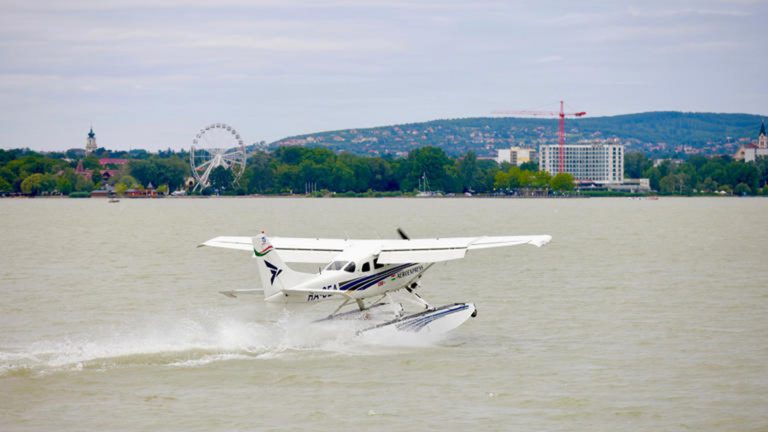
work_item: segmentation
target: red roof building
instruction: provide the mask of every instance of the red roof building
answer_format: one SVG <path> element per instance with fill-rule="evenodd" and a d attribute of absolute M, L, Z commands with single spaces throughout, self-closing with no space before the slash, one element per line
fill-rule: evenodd
<path fill-rule="evenodd" d="M 92 176 L 93 171 L 84 169 L 83 163 L 82 159 L 78 161 L 78 163 L 75 172 L 77 175 L 85 177 L 90 179 Z"/>
<path fill-rule="evenodd" d="M 100 172 L 101 176 L 104 181 L 107 181 L 119 173 L 119 170 L 109 169 L 107 170 L 101 170 Z"/>

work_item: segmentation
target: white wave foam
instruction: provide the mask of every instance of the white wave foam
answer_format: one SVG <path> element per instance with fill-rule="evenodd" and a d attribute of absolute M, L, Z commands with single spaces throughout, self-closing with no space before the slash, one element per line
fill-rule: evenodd
<path fill-rule="evenodd" d="M 87 334 L 70 335 L 64 339 L 41 340 L 12 351 L 0 351 L 0 375 L 23 369 L 42 371 L 96 369 L 132 365 L 159 365 L 173 367 L 197 367 L 220 361 L 270 359 L 294 353 L 302 355 L 307 352 L 339 355 L 371 355 L 382 351 L 376 347 L 422 347 L 434 344 L 435 338 L 420 339 L 415 335 L 404 335 L 400 338 L 362 338 L 355 336 L 360 324 L 353 321 L 341 321 L 314 323 L 308 317 L 286 313 L 275 322 L 261 323 L 242 318 L 221 316 L 211 312 L 204 312 L 195 317 L 173 318 L 152 317 L 129 326 L 95 329 Z"/>

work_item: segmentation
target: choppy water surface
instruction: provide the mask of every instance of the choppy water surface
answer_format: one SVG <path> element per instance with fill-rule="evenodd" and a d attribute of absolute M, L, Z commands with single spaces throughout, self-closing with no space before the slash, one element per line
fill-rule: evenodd
<path fill-rule="evenodd" d="M 0 200 L 0 422 L 2 430 L 467 430 L 766 430 L 768 422 L 768 199 L 561 200 L 409 199 L 226 199 L 138 200 L 109 204 L 104 200 L 37 200 Z M 554 242 L 539 249 L 530 246 L 470 253 L 467 259 L 435 266 L 425 277 L 422 294 L 435 304 L 475 301 L 480 314 L 445 339 L 359 340 L 345 323 L 322 327 L 307 326 L 309 320 L 332 306 L 290 311 L 264 306 L 257 297 L 225 298 L 216 291 L 258 286 L 256 271 L 246 252 L 195 248 L 198 243 L 218 235 L 251 235 L 262 229 L 281 236 L 392 237 L 400 225 L 413 237 L 520 234 L 552 234 Z"/>

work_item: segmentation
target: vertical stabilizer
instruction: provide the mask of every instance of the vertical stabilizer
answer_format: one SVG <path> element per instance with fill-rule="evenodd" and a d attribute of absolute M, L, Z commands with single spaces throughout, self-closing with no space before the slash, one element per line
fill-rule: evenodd
<path fill-rule="evenodd" d="M 264 290 L 264 296 L 266 300 L 276 296 L 280 297 L 283 290 L 289 289 L 299 284 L 305 280 L 304 274 L 295 271 L 291 269 L 286 265 L 272 245 L 267 236 L 263 232 L 252 239 L 253 245 L 254 258 L 256 258 L 261 283 Z"/>

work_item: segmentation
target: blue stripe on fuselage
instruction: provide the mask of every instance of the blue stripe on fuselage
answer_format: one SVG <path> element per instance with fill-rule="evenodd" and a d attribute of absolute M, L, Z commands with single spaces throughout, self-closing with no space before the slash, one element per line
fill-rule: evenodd
<path fill-rule="evenodd" d="M 380 273 L 348 281 L 344 283 L 340 286 L 340 289 L 345 290 L 362 290 L 390 276 L 407 267 L 413 264 L 405 264 L 403 265 L 397 266 Z"/>
<path fill-rule="evenodd" d="M 350 290 L 363 290 L 396 273 L 415 264 L 409 263 L 403 265 L 397 266 L 383 272 L 368 276 L 347 281 L 341 284 L 340 285 L 339 289 L 343 291 Z"/>

